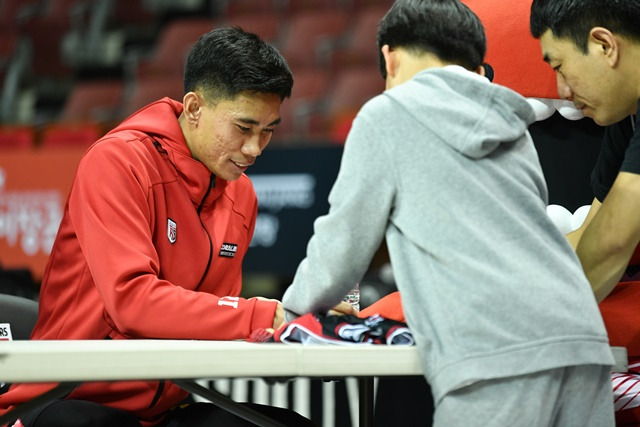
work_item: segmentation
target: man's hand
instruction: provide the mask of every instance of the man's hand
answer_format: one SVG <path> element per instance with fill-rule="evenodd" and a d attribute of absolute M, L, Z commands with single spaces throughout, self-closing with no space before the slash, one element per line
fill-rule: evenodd
<path fill-rule="evenodd" d="M 270 301 L 277 302 L 277 306 L 275 311 L 272 328 L 266 328 L 267 331 L 272 333 L 285 323 L 285 316 L 284 309 L 281 302 L 279 300 L 267 298 L 265 297 L 257 296 L 253 298 L 263 301 Z"/>
<path fill-rule="evenodd" d="M 273 327 L 274 331 L 281 327 L 285 322 L 285 314 L 284 309 L 282 304 L 279 300 L 278 302 L 275 313 L 273 323 Z"/>
<path fill-rule="evenodd" d="M 334 315 L 350 315 L 357 316 L 358 312 L 350 303 L 342 301 L 332 309 L 329 312 L 329 314 Z"/>

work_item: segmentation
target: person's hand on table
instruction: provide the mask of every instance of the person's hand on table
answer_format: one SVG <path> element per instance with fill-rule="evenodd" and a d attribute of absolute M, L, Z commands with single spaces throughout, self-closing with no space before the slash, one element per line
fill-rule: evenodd
<path fill-rule="evenodd" d="M 359 312 L 354 308 L 352 304 L 347 302 L 343 301 L 332 308 L 328 313 L 330 315 L 350 315 L 357 316 Z"/>
<path fill-rule="evenodd" d="M 281 302 L 279 300 L 273 299 L 258 296 L 254 298 L 264 301 L 273 301 L 277 302 L 277 305 L 274 316 L 272 328 L 266 328 L 265 330 L 272 333 L 279 328 L 285 323 L 285 318 L 284 309 Z"/>
<path fill-rule="evenodd" d="M 285 318 L 284 309 L 281 302 L 277 300 L 257 296 L 259 297 L 253 297 L 265 301 L 276 301 L 277 305 L 274 317 L 272 328 L 266 328 L 265 330 L 270 333 L 272 333 L 283 325 L 285 324 Z M 357 316 L 358 312 L 350 303 L 342 301 L 331 309 L 328 313 L 330 315 L 350 315 Z"/>
<path fill-rule="evenodd" d="M 279 300 L 278 302 L 275 313 L 273 323 L 273 330 L 276 330 L 282 326 L 285 322 L 285 314 L 284 309 L 282 304 Z"/>

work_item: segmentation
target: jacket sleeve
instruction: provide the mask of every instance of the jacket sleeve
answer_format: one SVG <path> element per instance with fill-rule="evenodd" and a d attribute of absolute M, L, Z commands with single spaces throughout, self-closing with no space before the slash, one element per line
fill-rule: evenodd
<path fill-rule="evenodd" d="M 239 339 L 248 337 L 253 329 L 272 326 L 276 307 L 276 302 L 199 292 L 181 287 L 162 279 L 160 260 L 153 243 L 152 228 L 155 213 L 149 203 L 151 180 L 147 171 L 148 159 L 125 144 L 115 140 L 96 149 L 95 145 L 81 161 L 69 199 L 69 214 L 90 273 L 105 308 L 107 321 L 112 324 L 115 334 L 130 338 L 208 339 Z"/>
<path fill-rule="evenodd" d="M 283 304 L 288 322 L 297 316 L 310 312 L 325 311 L 339 303 L 347 292 L 363 277 L 384 236 L 393 204 L 396 185 L 392 165 L 388 162 L 393 159 L 385 145 L 389 140 L 374 122 L 361 113 L 356 118 L 346 142 L 338 176 L 329 195 L 330 212 L 314 221 L 314 233 L 308 244 L 306 256 L 299 265 L 292 283 L 283 296 Z"/>

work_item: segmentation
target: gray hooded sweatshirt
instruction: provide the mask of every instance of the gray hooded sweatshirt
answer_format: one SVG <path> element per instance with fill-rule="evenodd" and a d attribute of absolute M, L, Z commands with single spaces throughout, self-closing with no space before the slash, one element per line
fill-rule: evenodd
<path fill-rule="evenodd" d="M 613 361 L 604 325 L 589 283 L 573 250 L 546 214 L 547 190 L 539 160 L 527 128 L 535 119 L 533 110 L 521 95 L 456 66 L 423 70 L 407 82 L 372 99 L 360 110 L 347 139 L 338 176 L 329 196 L 330 211 L 316 220 L 307 252 L 282 300 L 289 320 L 304 313 L 324 311 L 337 304 L 352 286 L 361 279 L 385 236 L 407 322 L 416 340 L 425 374 L 437 403 L 448 392 L 480 380 L 509 377 L 560 367 L 585 364 L 611 365 Z"/>

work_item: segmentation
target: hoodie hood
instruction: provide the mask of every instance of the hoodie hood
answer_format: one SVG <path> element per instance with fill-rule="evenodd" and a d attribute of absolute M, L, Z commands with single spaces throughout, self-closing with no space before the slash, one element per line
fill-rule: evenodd
<path fill-rule="evenodd" d="M 385 92 L 391 98 L 431 132 L 465 156 L 476 159 L 487 156 L 497 149 L 501 144 L 510 143 L 519 139 L 527 132 L 528 126 L 536 120 L 534 111 L 525 98 L 512 90 L 490 82 L 486 78 L 458 66 L 448 66 L 440 68 L 431 68 L 420 72 L 407 82 Z M 422 109 L 416 110 L 415 105 L 422 105 L 426 102 L 434 105 L 428 116 L 419 113 Z M 459 127 L 444 127 L 440 124 L 450 122 L 450 117 L 455 117 Z"/>
<path fill-rule="evenodd" d="M 209 194 L 207 206 L 223 192 L 228 182 L 215 176 L 215 184 L 210 192 L 212 174 L 204 164 L 193 158 L 187 144 L 178 121 L 179 117 L 183 110 L 183 104 L 166 97 L 144 107 L 131 115 L 118 126 L 103 137 L 128 135 L 126 138 L 142 139 L 148 136 L 161 145 L 158 149 L 165 150 L 170 162 L 174 165 L 176 172 L 186 187 L 194 204 L 197 206 L 202 202 L 204 195 Z"/>
<path fill-rule="evenodd" d="M 162 143 L 163 146 L 168 145 L 174 150 L 184 155 L 191 156 L 178 121 L 183 109 L 183 104 L 169 98 L 165 97 L 142 108 L 127 118 L 110 133 L 123 131 L 140 132 L 149 136 L 155 140 Z"/>

